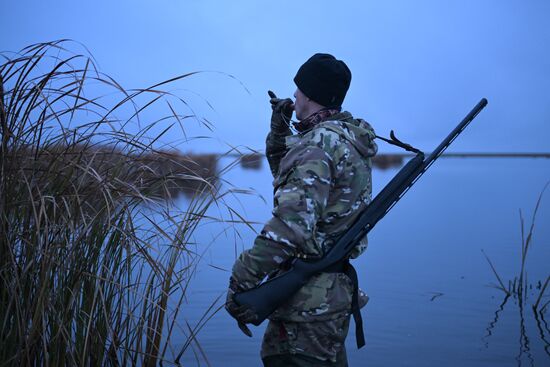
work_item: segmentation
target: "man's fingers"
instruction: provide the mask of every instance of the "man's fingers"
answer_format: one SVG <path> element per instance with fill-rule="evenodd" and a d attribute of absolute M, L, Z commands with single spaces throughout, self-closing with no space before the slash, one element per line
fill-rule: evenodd
<path fill-rule="evenodd" d="M 252 323 L 256 321 L 257 319 L 257 315 L 251 311 L 247 311 L 246 313 L 240 315 L 242 316 L 238 319 L 246 323 Z"/>
<path fill-rule="evenodd" d="M 251 309 L 246 306 L 239 306 L 234 309 L 234 315 L 236 319 L 241 321 L 242 322 L 247 323 L 251 323 L 257 320 L 257 316 Z"/>
<path fill-rule="evenodd" d="M 294 104 L 292 100 L 288 98 L 286 99 L 274 99 L 270 100 L 271 105 L 272 109 L 276 112 L 281 112 L 279 111 L 290 109 L 294 110 Z"/>
<path fill-rule="evenodd" d="M 239 315 L 239 318 L 248 317 L 251 312 L 252 312 L 248 306 L 242 305 L 240 306 L 239 306 L 235 309 L 235 313 Z"/>
<path fill-rule="evenodd" d="M 253 335 L 249 328 L 243 323 L 238 321 L 238 326 L 240 329 L 246 336 L 250 337 L 254 336 Z"/>

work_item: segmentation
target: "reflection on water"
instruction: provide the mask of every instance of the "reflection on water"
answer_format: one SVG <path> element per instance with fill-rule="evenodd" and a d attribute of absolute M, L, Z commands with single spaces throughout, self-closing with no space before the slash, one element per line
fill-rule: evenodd
<path fill-rule="evenodd" d="M 526 318 L 525 311 L 525 301 L 522 297 L 518 298 L 513 297 L 509 294 L 505 294 L 503 299 L 497 310 L 494 312 L 494 316 L 487 326 L 485 335 L 482 339 L 487 350 L 489 347 L 490 339 L 493 334 L 509 300 L 514 299 L 513 309 L 509 310 L 507 314 L 516 314 L 519 319 L 519 328 L 518 332 L 519 338 L 519 349 L 515 358 L 518 366 L 522 366 L 525 361 L 528 361 L 531 366 L 535 366 L 535 360 L 531 351 L 531 340 L 529 335 L 533 334 L 528 325 L 532 327 L 536 327 L 537 331 L 536 338 L 543 344 L 543 348 L 546 354 L 550 357 L 550 343 L 547 338 L 550 338 L 550 330 L 547 322 L 545 318 L 546 308 L 539 310 L 534 306 L 531 307 L 532 314 L 532 319 Z"/>
<path fill-rule="evenodd" d="M 543 311 L 537 312 L 536 309 L 533 309 L 534 317 L 535 318 L 539 334 L 540 339 L 544 342 L 545 346 L 544 348 L 546 353 L 550 356 L 550 341 L 547 339 L 550 338 L 550 330 L 547 321 L 545 320 L 544 313 Z M 548 334 L 548 336 L 545 335 Z"/>
<path fill-rule="evenodd" d="M 505 296 L 502 302 L 497 309 L 494 314 L 494 318 L 489 323 L 486 329 L 486 334 L 483 338 L 485 345 L 486 348 L 490 347 L 489 346 L 489 337 L 493 334 L 493 330 L 496 326 L 498 322 L 500 315 L 504 310 L 504 306 L 505 306 L 510 296 L 509 294 L 505 294 Z"/>

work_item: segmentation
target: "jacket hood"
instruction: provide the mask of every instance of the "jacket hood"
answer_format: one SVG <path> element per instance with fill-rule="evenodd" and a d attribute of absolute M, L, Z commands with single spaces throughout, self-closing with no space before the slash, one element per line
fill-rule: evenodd
<path fill-rule="evenodd" d="M 338 133 L 352 144 L 359 152 L 363 157 L 373 157 L 377 152 L 377 145 L 374 141 L 376 135 L 371 125 L 363 119 L 355 119 L 352 114 L 346 111 L 343 111 L 331 116 L 329 120 L 324 121 L 319 124 L 318 127 L 323 127 L 334 131 Z"/>

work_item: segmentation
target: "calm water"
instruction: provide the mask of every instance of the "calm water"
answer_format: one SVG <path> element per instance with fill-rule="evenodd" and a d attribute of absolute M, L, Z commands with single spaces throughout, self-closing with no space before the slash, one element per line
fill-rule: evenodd
<path fill-rule="evenodd" d="M 518 209 L 522 208 L 528 227 L 539 192 L 550 178 L 550 159 L 440 159 L 369 235 L 370 244 L 365 254 L 354 262 L 362 287 L 372 298 L 363 311 L 367 345 L 360 350 L 356 350 L 353 323 L 347 343 L 350 366 L 550 366 L 550 305 L 537 323 L 531 307 L 538 293 L 537 288 L 531 291 L 522 315 L 516 299 L 505 300 L 503 292 L 489 286 L 497 282 L 481 250 L 487 253 L 505 282 L 519 274 L 521 233 Z M 205 311 L 226 288 L 230 270 L 235 258 L 235 252 L 251 246 L 255 235 L 249 228 L 239 226 L 240 239 L 230 230 L 218 237 L 222 227 L 204 226 L 197 233 L 197 239 L 202 245 L 197 250 L 205 253 L 188 292 L 188 301 L 180 312 L 181 324 L 195 325 Z M 249 339 L 241 333 L 232 319 L 222 310 L 213 316 L 197 335 L 201 347 L 194 346 L 186 351 L 183 361 L 185 365 L 207 365 L 200 349 L 205 353 L 211 366 L 260 366 L 259 352 L 264 325 L 253 329 L 254 337 Z M 271 177 L 265 161 L 260 170 L 235 169 L 223 177 L 237 187 L 254 189 L 267 200 L 266 204 L 257 196 L 242 196 L 234 204 L 248 219 L 263 223 L 269 218 L 271 207 Z M 534 285 L 550 276 L 550 189 L 543 199 L 536 221 L 533 244 L 527 259 L 528 280 Z M 373 171 L 375 194 L 396 173 L 397 169 Z M 550 296 L 546 296 L 541 304 L 550 301 Z M 184 206 L 186 198 L 178 204 Z"/>

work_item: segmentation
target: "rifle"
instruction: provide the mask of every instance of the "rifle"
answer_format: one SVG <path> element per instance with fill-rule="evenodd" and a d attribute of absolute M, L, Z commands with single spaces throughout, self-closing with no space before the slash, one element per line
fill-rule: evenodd
<path fill-rule="evenodd" d="M 391 131 L 391 138 L 394 143 L 408 150 L 416 152 L 416 156 L 409 161 L 372 201 L 358 217 L 352 226 L 337 240 L 333 246 L 321 259 L 310 261 L 303 259 L 293 259 L 288 270 L 281 273 L 267 280 L 254 288 L 234 295 L 234 301 L 240 305 L 246 306 L 252 310 L 258 317 L 252 324 L 258 326 L 270 315 L 283 304 L 295 293 L 313 276 L 348 258 L 352 250 L 393 207 L 422 175 L 480 112 L 487 105 L 487 101 L 484 97 L 427 158 L 421 151 L 399 141 Z"/>

